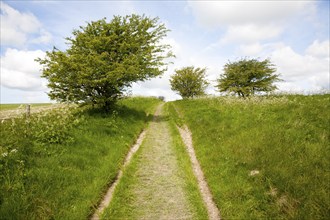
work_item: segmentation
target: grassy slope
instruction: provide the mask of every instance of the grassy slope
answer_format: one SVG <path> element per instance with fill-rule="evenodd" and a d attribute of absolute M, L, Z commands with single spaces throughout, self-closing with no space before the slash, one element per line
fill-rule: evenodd
<path fill-rule="evenodd" d="M 155 107 L 159 102 L 157 99 L 138 98 L 121 100 L 119 106 L 116 110 L 118 113 L 116 117 L 102 113 L 92 112 L 84 112 L 85 121 L 71 131 L 76 142 L 64 145 L 52 145 L 48 146 L 46 151 L 35 152 L 28 156 L 29 160 L 24 181 L 24 189 L 20 196 L 11 196 L 7 198 L 0 198 L 0 215 L 2 218 L 15 219 L 47 219 L 51 218 L 60 219 L 85 219 L 93 212 L 92 207 L 96 205 L 101 198 L 103 192 L 107 189 L 107 185 L 112 182 L 130 147 L 151 116 L 146 114 L 153 112 Z M 6 189 L 10 192 L 16 189 Z"/>
<path fill-rule="evenodd" d="M 193 213 L 194 219 L 207 219 L 207 213 L 198 189 L 197 182 L 192 170 L 189 158 L 184 145 L 172 119 L 170 116 L 172 110 L 169 105 L 165 105 L 163 110 L 165 115 L 161 117 L 164 120 L 168 121 L 169 125 L 172 142 L 171 144 L 176 154 L 178 165 L 180 168 L 180 176 L 184 181 L 184 189 L 187 193 L 187 197 L 191 210 Z M 115 191 L 114 197 L 109 207 L 105 211 L 102 219 L 137 219 L 136 210 L 130 205 L 135 202 L 133 201 L 135 193 L 132 190 L 132 186 L 139 184 L 138 178 L 136 176 L 138 169 L 142 149 L 140 149 L 134 157 L 129 166 L 125 171 L 123 176 Z M 141 191 L 145 186 L 141 185 Z"/>
<path fill-rule="evenodd" d="M 247 219 L 264 218 L 325 219 L 330 216 L 329 183 L 330 152 L 329 143 L 329 95 L 317 95 L 313 96 L 293 96 L 262 98 L 258 98 L 251 100 L 238 100 L 234 98 L 223 98 L 188 100 L 174 102 L 175 106 L 181 113 L 192 132 L 197 155 L 222 216 L 226 219 Z M 252 170 L 259 170 L 259 175 L 253 176 L 249 175 Z"/>

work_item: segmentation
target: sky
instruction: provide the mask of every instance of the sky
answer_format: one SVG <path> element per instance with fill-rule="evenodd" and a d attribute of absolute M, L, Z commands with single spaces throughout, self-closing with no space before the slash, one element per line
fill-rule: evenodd
<path fill-rule="evenodd" d="M 223 72 L 223 67 L 226 63 L 236 61 L 244 58 L 269 59 L 277 68 L 277 72 L 284 81 L 277 83 L 278 91 L 294 93 L 311 93 L 329 90 L 330 60 L 330 54 L 329 1 L 303 0 L 293 0 L 221 1 L 110 1 L 21 1 L 1 1 L 1 97 L 0 103 L 30 103 L 49 102 L 47 83 L 46 79 L 41 78 L 41 66 L 33 60 L 39 57 L 44 57 L 46 51 L 51 51 L 54 46 L 61 50 L 66 50 L 67 46 L 65 38 L 70 37 L 73 30 L 86 25 L 86 22 L 95 21 L 106 17 L 109 22 L 116 15 L 144 14 L 150 17 L 159 17 L 159 21 L 165 25 L 170 31 L 164 41 L 172 46 L 172 50 L 176 57 L 162 77 L 158 77 L 144 82 L 133 83 L 131 90 L 133 95 L 157 96 L 164 96 L 168 100 L 180 99 L 179 95 L 170 90 L 169 78 L 178 69 L 188 66 L 207 68 L 207 75 L 210 85 L 207 89 L 207 94 L 220 95 L 215 88 L 216 80 Z"/>

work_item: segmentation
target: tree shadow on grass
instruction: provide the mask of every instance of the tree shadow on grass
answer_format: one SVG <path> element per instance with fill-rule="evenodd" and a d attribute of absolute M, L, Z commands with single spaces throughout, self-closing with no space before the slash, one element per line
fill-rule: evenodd
<path fill-rule="evenodd" d="M 152 121 L 153 120 L 156 122 L 160 122 L 169 121 L 169 118 L 171 118 L 167 115 L 163 116 L 165 115 L 153 115 L 152 117 Z"/>
<path fill-rule="evenodd" d="M 147 116 L 145 112 L 141 110 L 137 110 L 133 108 L 130 108 L 126 106 L 118 105 L 114 105 L 111 109 L 107 110 L 101 107 L 94 108 L 90 108 L 86 110 L 87 115 L 92 117 L 101 118 L 111 118 L 116 117 L 124 119 L 124 120 L 129 119 L 136 121 L 136 120 L 151 121 L 153 117 L 154 116 L 150 114 L 148 115 Z"/>
<path fill-rule="evenodd" d="M 121 105 L 114 105 L 110 110 L 106 110 L 102 108 L 90 108 L 86 110 L 87 114 L 92 117 L 111 118 L 117 117 L 122 119 L 126 121 L 126 120 L 139 121 L 143 121 L 147 122 L 154 121 L 158 122 L 167 121 L 169 120 L 169 116 L 150 114 L 146 115 L 144 111 L 136 109 Z"/>

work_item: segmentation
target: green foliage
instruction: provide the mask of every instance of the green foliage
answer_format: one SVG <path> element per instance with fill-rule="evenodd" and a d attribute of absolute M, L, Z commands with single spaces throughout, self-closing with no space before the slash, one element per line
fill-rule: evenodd
<path fill-rule="evenodd" d="M 0 215 L 2 219 L 87 219 L 101 198 L 103 193 L 115 178 L 126 154 L 136 138 L 145 125 L 146 121 L 150 120 L 150 113 L 154 111 L 155 107 L 160 101 L 155 98 L 132 98 L 120 100 L 110 113 L 94 109 L 86 109 L 82 111 L 73 107 L 69 110 L 65 108 L 56 110 L 46 113 L 32 115 L 29 121 L 24 118 L 3 121 L 1 125 L 0 144 Z"/>
<path fill-rule="evenodd" d="M 188 67 L 185 67 L 178 70 L 175 70 L 176 74 L 172 75 L 170 80 L 171 88 L 173 91 L 177 91 L 183 99 L 184 98 L 191 98 L 195 96 L 198 96 L 205 95 L 205 90 L 209 84 L 205 78 L 206 76 L 206 69 L 196 68 L 192 66 Z"/>
<path fill-rule="evenodd" d="M 76 106 L 70 105 L 63 105 L 60 107 L 58 107 L 52 110 L 44 111 L 37 114 L 33 114 L 28 117 L 23 114 L 19 116 L 21 117 L 4 120 L 2 120 L 1 125 L 1 140 L 2 146 L 6 146 L 7 149 L 17 149 L 22 150 L 30 145 L 36 143 L 44 145 L 53 144 L 58 144 L 70 142 L 70 132 L 73 127 L 81 121 L 81 118 L 77 116 L 80 110 Z M 23 144 L 25 146 L 20 146 Z"/>
<path fill-rule="evenodd" d="M 62 106 L 62 107 L 54 109 L 51 111 L 44 111 L 37 114 L 27 120 L 27 126 L 29 130 L 33 135 L 33 139 L 43 145 L 68 143 L 74 140 L 70 136 L 70 132 L 72 128 L 80 123 L 84 119 L 80 117 L 76 117 L 79 110 L 75 107 L 71 106 Z M 53 123 L 49 122 L 53 121 Z"/>
<path fill-rule="evenodd" d="M 195 150 L 217 205 L 220 209 L 222 217 L 226 219 L 328 219 L 330 212 L 330 204 L 329 169 L 330 165 L 329 128 L 330 119 L 328 114 L 330 95 L 303 96 L 293 95 L 284 96 L 256 97 L 245 100 L 234 97 L 226 97 L 176 101 L 174 105 L 179 109 L 192 133 Z"/>
<path fill-rule="evenodd" d="M 241 97 L 247 97 L 254 94 L 258 92 L 269 92 L 275 90 L 277 87 L 273 83 L 280 80 L 278 77 L 279 75 L 273 73 L 277 71 L 275 67 L 268 59 L 261 61 L 254 59 L 246 60 L 248 59 L 242 59 L 235 62 L 230 62 L 224 65 L 224 74 L 219 77 L 217 86 L 220 92 L 225 92 L 237 94 Z"/>
<path fill-rule="evenodd" d="M 169 45 L 160 43 L 169 30 L 164 25 L 159 23 L 157 18 L 152 19 L 144 16 L 131 15 L 126 17 L 116 16 L 109 22 L 104 19 L 88 23 L 86 27 L 82 27 L 78 30 L 73 31 L 73 37 L 65 38 L 68 42 L 69 48 L 65 51 L 61 51 L 55 48 L 51 51 L 46 53 L 46 59 L 37 59 L 38 62 L 43 65 L 43 72 L 42 76 L 48 80 L 48 86 L 51 90 L 49 93 L 50 98 L 60 101 L 67 101 L 79 103 L 83 102 L 85 103 L 101 105 L 107 108 L 114 102 L 121 97 L 123 93 L 133 82 L 146 80 L 152 77 L 161 75 L 166 69 L 167 64 L 164 60 L 172 56 Z"/>

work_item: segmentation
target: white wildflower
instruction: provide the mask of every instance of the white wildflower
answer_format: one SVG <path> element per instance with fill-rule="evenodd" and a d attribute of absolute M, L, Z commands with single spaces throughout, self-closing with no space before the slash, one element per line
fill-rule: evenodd
<path fill-rule="evenodd" d="M 259 174 L 260 173 L 259 170 L 252 170 L 249 175 L 250 176 L 254 176 Z"/>
<path fill-rule="evenodd" d="M 2 157 L 4 157 L 8 156 L 8 153 L 6 152 L 4 153 L 2 153 Z"/>
<path fill-rule="evenodd" d="M 272 197 L 276 197 L 278 193 L 278 192 L 277 188 L 273 187 L 270 187 L 270 190 L 268 194 L 272 196 Z"/>

